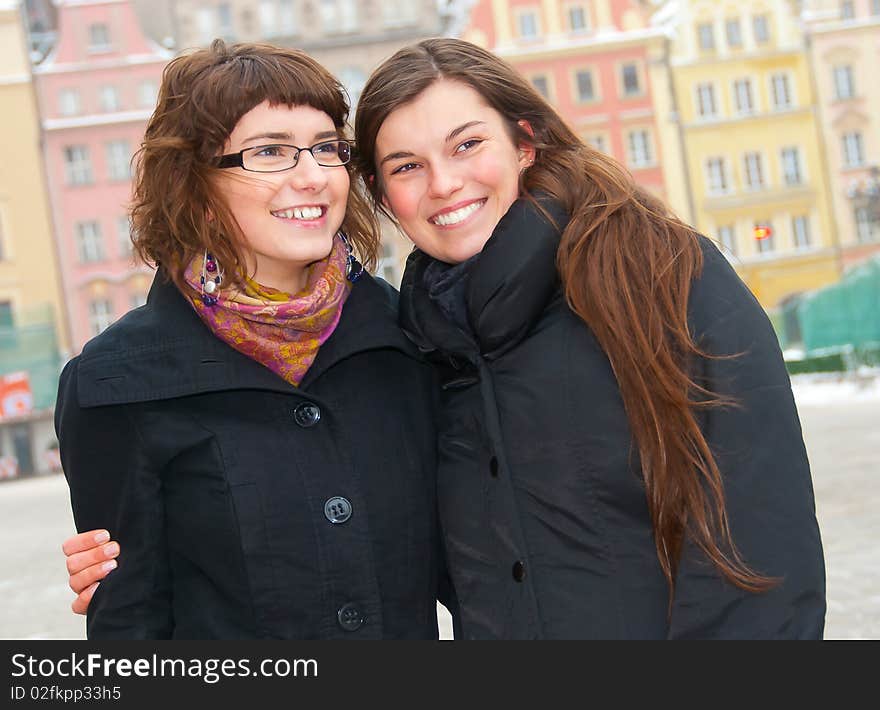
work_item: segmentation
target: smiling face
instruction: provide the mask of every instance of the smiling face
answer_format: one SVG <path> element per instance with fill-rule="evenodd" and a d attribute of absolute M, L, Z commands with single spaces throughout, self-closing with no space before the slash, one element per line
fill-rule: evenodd
<path fill-rule="evenodd" d="M 258 283 L 292 294 L 304 288 L 308 265 L 327 256 L 345 216 L 349 187 L 349 175 L 345 167 L 320 167 L 308 151 L 301 151 L 296 168 L 276 173 L 256 173 L 233 167 L 220 171 L 217 184 L 244 236 L 248 271 Z M 308 147 L 325 140 L 337 138 L 338 133 L 329 115 L 310 106 L 272 106 L 263 101 L 240 118 L 222 151 L 227 154 L 258 146 L 279 143 Z"/>
<path fill-rule="evenodd" d="M 499 221 L 519 195 L 519 173 L 534 161 L 534 149 L 527 146 L 515 146 L 502 115 L 486 104 L 478 92 L 464 84 L 453 80 L 441 79 L 432 84 L 412 101 L 392 111 L 382 124 L 376 138 L 375 159 L 383 190 L 383 203 L 394 215 L 403 230 L 419 249 L 444 262 L 459 263 L 480 252 Z"/>

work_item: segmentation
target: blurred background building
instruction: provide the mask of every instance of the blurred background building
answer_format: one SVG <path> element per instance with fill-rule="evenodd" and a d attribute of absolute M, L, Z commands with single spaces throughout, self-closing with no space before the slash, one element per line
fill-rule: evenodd
<path fill-rule="evenodd" d="M 41 148 L 40 123 L 31 68 L 29 45 L 18 2 L 0 2 L 0 108 L 4 122 L 0 137 L 0 153 L 3 167 L 0 171 L 0 478 L 49 468 L 54 438 L 51 420 L 59 369 L 69 348 L 69 336 L 62 292 Z"/>
<path fill-rule="evenodd" d="M 131 189 L 130 163 L 153 107 L 163 68 L 172 56 L 220 37 L 228 41 L 268 41 L 305 50 L 339 76 L 355 106 L 370 71 L 400 47 L 430 36 L 460 36 L 487 48 L 513 64 L 587 142 L 621 161 L 639 184 L 665 199 L 682 218 L 716 241 L 771 316 L 793 372 L 820 361 L 833 370 L 880 362 L 880 83 L 873 76 L 880 47 L 880 0 L 176 0 L 0 0 L 0 100 L 5 111 L 4 169 L 0 176 L 0 402 L 9 399 L 12 414 L 0 414 L 0 477 L 13 458 L 21 471 L 52 466 L 50 416 L 59 367 L 90 338 L 144 299 L 152 273 L 132 260 L 126 209 Z M 378 273 L 397 286 L 411 244 L 383 219 L 383 256 Z"/>

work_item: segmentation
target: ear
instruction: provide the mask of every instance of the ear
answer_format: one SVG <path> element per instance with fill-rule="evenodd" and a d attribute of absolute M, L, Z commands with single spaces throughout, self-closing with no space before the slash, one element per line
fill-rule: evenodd
<path fill-rule="evenodd" d="M 529 167 L 534 164 L 536 154 L 536 150 L 533 144 L 526 143 L 521 141 L 518 148 L 520 166 L 524 169 Z M 528 135 L 534 138 L 535 134 L 533 129 L 527 120 L 523 119 L 516 122 Z"/>

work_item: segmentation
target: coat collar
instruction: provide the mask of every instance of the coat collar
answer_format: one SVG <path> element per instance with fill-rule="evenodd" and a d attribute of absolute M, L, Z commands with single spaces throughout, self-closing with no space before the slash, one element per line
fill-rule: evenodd
<path fill-rule="evenodd" d="M 159 400 L 209 392 L 239 389 L 254 389 L 284 393 L 306 392 L 333 365 L 358 352 L 384 348 L 395 349 L 415 358 L 419 357 L 417 350 L 396 326 L 397 294 L 389 285 L 364 274 L 353 286 L 336 329 L 322 346 L 299 388 L 294 387 L 262 365 L 240 353 L 213 335 L 173 283 L 160 270 L 154 279 L 146 305 L 129 313 L 84 347 L 78 370 L 78 390 L 80 405 L 84 407 Z"/>
<path fill-rule="evenodd" d="M 447 356 L 463 357 L 475 365 L 477 358 L 495 359 L 519 343 L 534 326 L 559 288 L 559 279 L 555 261 L 561 233 L 569 219 L 561 204 L 542 197 L 539 202 L 557 224 L 552 224 L 529 200 L 518 199 L 499 222 L 479 256 L 468 270 L 468 285 L 462 295 L 471 332 L 467 332 L 453 323 L 430 296 L 424 273 L 434 260 L 425 253 L 417 251 L 409 257 L 401 288 L 401 326 L 423 352 L 439 351 Z"/>

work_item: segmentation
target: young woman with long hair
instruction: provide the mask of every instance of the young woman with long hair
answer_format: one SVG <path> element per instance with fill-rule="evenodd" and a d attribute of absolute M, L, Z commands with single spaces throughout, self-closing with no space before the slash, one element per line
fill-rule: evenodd
<path fill-rule="evenodd" d="M 457 39 L 430 39 L 401 50 L 377 69 L 363 90 L 356 117 L 357 164 L 374 200 L 415 244 L 401 287 L 400 325 L 440 372 L 438 500 L 443 539 L 466 638 L 820 638 L 825 620 L 824 565 L 809 469 L 790 384 L 773 330 L 764 312 L 717 249 L 636 184 L 616 161 L 584 144 L 515 70 L 491 53 Z"/>

